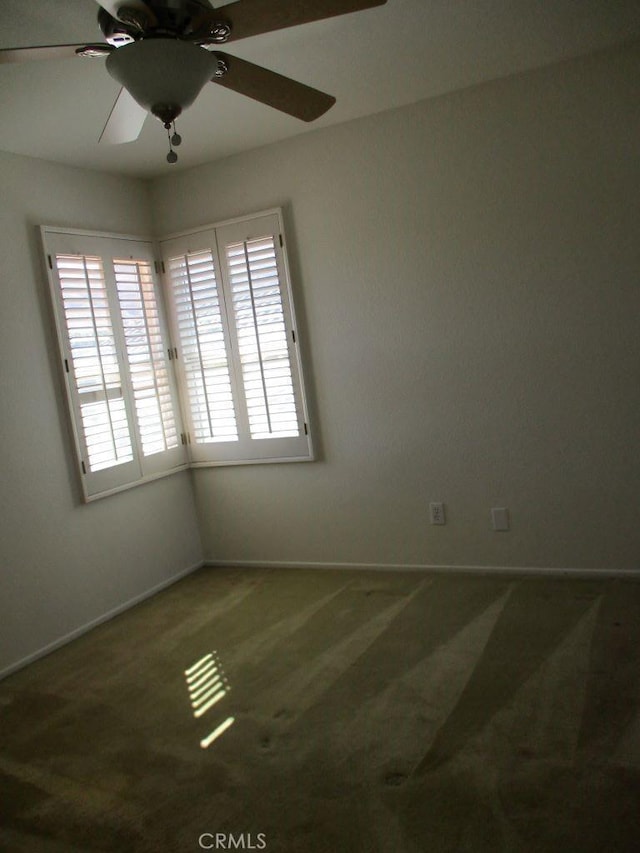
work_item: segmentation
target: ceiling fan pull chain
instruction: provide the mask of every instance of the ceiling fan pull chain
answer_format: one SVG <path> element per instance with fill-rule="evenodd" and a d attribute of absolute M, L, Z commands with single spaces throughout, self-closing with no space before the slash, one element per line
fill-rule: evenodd
<path fill-rule="evenodd" d="M 167 131 L 167 135 L 169 143 L 169 151 L 166 157 L 167 161 L 172 164 L 176 163 L 178 159 L 177 153 L 173 150 L 172 143 L 173 140 L 170 132 L 171 130 L 171 122 L 167 122 L 163 125 Z M 175 122 L 174 124 L 174 137 L 178 136 L 175 132 Z"/>
<path fill-rule="evenodd" d="M 173 123 L 173 134 L 171 137 L 170 141 L 176 148 L 180 145 L 182 141 L 182 137 L 177 133 L 175 125 L 175 120 Z"/>

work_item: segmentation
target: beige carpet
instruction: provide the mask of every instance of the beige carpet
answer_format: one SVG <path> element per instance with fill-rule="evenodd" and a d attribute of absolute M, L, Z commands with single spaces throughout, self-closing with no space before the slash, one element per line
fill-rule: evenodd
<path fill-rule="evenodd" d="M 206 569 L 0 683 L 0 849 L 44 853 L 263 849 L 288 853 L 406 853 L 530 851 L 629 851 L 640 851 L 640 582 L 378 572 Z"/>

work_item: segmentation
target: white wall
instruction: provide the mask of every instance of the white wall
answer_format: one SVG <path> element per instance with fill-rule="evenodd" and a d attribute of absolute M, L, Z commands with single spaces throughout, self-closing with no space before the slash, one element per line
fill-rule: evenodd
<path fill-rule="evenodd" d="M 44 224 L 142 234 L 149 232 L 148 188 L 141 182 L 100 175 L 0 152 L 0 438 L 2 459 L 0 485 L 0 673 L 62 638 L 198 563 L 202 557 L 188 472 L 183 473 L 86 505 L 81 503 L 62 392 L 45 275 L 41 261 L 36 224 Z"/>
<path fill-rule="evenodd" d="M 195 565 L 202 557 L 189 474 L 182 473 L 88 505 L 80 503 L 36 227 L 40 223 L 124 232 L 161 234 L 278 205 L 284 206 L 319 462 L 210 469 L 195 472 L 196 497 L 206 559 L 223 561 L 532 566 L 631 569 L 640 566 L 640 369 L 639 110 L 640 49 L 637 44 L 321 131 L 152 183 L 146 184 L 0 153 L 0 444 L 0 673 Z M 513 529 L 505 535 L 489 531 L 488 510 L 503 504 L 511 509 Z M 426 523 L 429 500 L 446 501 L 449 524 L 435 529 Z"/>
<path fill-rule="evenodd" d="M 198 470 L 195 481 L 206 558 L 223 561 L 287 561 L 607 568 L 638 568 L 640 552 L 640 383 L 640 267 L 639 48 L 635 44 L 314 133 L 152 183 L 156 232 L 166 233 L 277 205 L 284 206 L 320 461 L 313 463 Z M 490 506 L 509 506 L 513 530 L 499 534 L 489 530 Z M 428 501 L 446 501 L 449 524 L 441 529 L 427 525 Z"/>

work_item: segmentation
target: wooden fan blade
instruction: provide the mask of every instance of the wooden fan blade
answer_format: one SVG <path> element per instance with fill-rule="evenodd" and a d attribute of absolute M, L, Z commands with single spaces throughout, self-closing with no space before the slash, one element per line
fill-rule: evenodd
<path fill-rule="evenodd" d="M 331 17 L 364 10 L 385 4 L 388 0 L 238 0 L 240 1 L 221 8 L 219 16 L 231 24 L 231 34 L 228 41 L 234 41 L 267 32 L 320 20 Z"/>
<path fill-rule="evenodd" d="M 216 51 L 216 56 L 225 61 L 228 70 L 223 76 L 212 78 L 213 82 L 302 120 L 308 122 L 315 120 L 327 111 L 335 102 L 335 98 L 311 87 L 252 63 L 224 53 Z"/>
<path fill-rule="evenodd" d="M 48 60 L 68 58 L 76 55 L 76 50 L 85 47 L 86 44 L 57 45 L 51 46 L 37 46 L 20 48 L 0 49 L 0 64 L 9 63 L 14 63 L 37 60 Z"/>
<path fill-rule="evenodd" d="M 126 89 L 122 88 L 115 101 L 99 139 L 99 143 L 120 144 L 136 140 L 140 134 L 148 112 L 136 102 Z"/>

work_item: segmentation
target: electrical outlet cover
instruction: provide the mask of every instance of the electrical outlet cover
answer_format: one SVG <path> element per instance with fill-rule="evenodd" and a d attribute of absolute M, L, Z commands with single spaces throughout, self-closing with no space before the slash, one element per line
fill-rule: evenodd
<path fill-rule="evenodd" d="M 444 504 L 440 502 L 432 502 L 430 505 L 430 523 L 434 525 L 444 525 L 446 522 Z"/>

